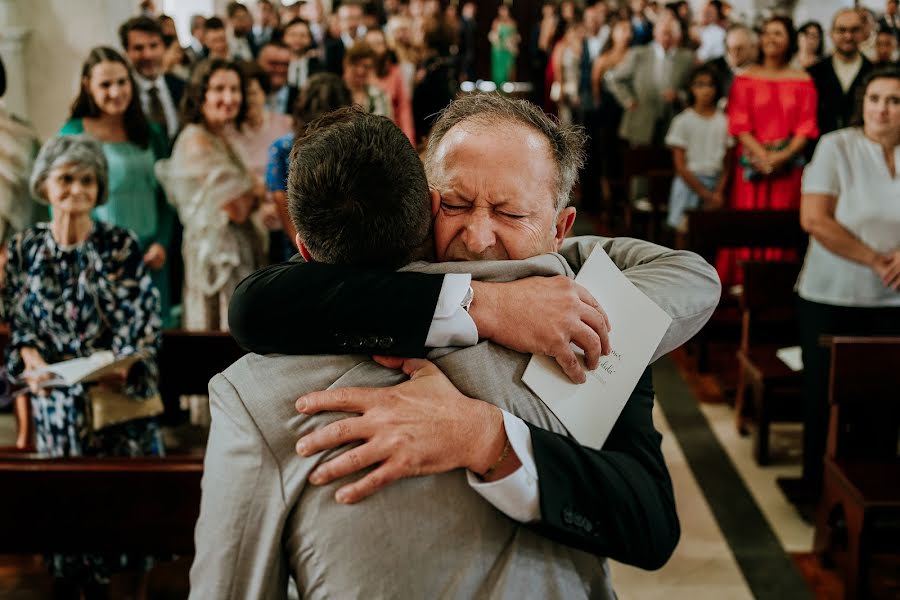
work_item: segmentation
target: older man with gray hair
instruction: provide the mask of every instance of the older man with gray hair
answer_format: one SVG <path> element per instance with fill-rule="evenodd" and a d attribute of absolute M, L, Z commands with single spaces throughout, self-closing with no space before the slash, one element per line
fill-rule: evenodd
<path fill-rule="evenodd" d="M 679 46 L 682 36 L 681 26 L 676 18 L 667 13 L 653 27 L 653 42 L 649 45 L 633 47 L 619 66 L 608 75 L 610 91 L 625 109 L 619 131 L 620 137 L 633 146 L 662 144 L 670 123 L 678 108 L 678 92 L 686 86 L 687 78 L 694 63 L 694 56 L 692 52 Z"/>
<path fill-rule="evenodd" d="M 581 448 L 520 380 L 528 357 L 486 341 L 455 352 L 431 354 L 435 361 L 379 359 L 380 365 L 403 369 L 411 381 L 360 356 L 276 357 L 247 356 L 211 383 L 213 422 L 204 478 L 204 502 L 197 531 L 198 553 L 191 575 L 198 596 L 235 597 L 276 589 L 291 571 L 306 595 L 417 597 L 613 597 L 604 562 L 584 552 L 653 569 L 664 564 L 680 535 L 671 485 L 651 418 L 652 384 L 647 371 L 602 451 Z M 416 273 L 451 274 L 486 280 L 455 304 L 481 335 L 527 351 L 541 351 L 532 329 L 568 335 L 570 314 L 561 319 L 552 298 L 553 286 L 571 276 L 598 242 L 631 279 L 675 319 L 656 356 L 684 342 L 703 325 L 718 301 L 719 286 L 714 270 L 697 256 L 627 239 L 566 239 L 576 212 L 566 205 L 581 159 L 583 136 L 557 125 L 528 103 L 487 95 L 457 100 L 437 121 L 426 156 L 430 193 L 408 144 L 398 143 L 400 132 L 371 116 L 344 117 L 302 140 L 294 153 L 288 192 L 302 255 L 310 261 L 375 266 L 387 246 L 405 244 L 407 259 L 431 255 L 444 263 L 410 265 Z M 395 353 L 392 323 L 371 326 L 371 336 L 334 319 L 333 304 L 364 315 L 390 288 L 391 274 L 364 275 L 372 286 L 350 309 L 347 299 L 311 286 L 296 288 L 299 273 L 338 271 L 342 288 L 360 289 L 345 268 L 314 263 L 281 265 L 262 271 L 240 286 L 229 318 L 240 342 L 285 351 L 297 339 L 323 332 L 316 351 L 331 343 L 343 353 Z M 573 311 L 579 326 L 598 339 L 599 316 Z M 428 236 L 428 195 L 434 220 L 433 239 Z M 363 479 L 349 483 L 344 477 L 363 468 Z M 360 413 L 344 420 L 331 410 Z M 410 305 L 405 295 L 392 294 L 396 302 Z M 346 442 L 365 442 L 343 453 Z M 434 309 L 420 293 L 418 303 Z M 399 262 L 381 259 L 382 268 Z"/>
<path fill-rule="evenodd" d="M 755 32 L 747 26 L 742 24 L 734 24 L 728 28 L 725 38 L 725 55 L 712 60 L 706 63 L 717 70 L 722 85 L 723 99 L 727 101 L 727 97 L 736 74 L 754 62 L 758 54 L 758 38 Z"/>

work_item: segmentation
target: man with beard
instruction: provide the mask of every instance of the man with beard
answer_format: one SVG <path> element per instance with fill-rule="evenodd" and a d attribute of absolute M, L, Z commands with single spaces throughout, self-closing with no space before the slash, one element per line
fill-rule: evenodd
<path fill-rule="evenodd" d="M 299 92 L 297 87 L 288 84 L 288 75 L 291 62 L 291 52 L 289 48 L 280 42 L 269 42 L 263 45 L 259 52 L 257 62 L 269 77 L 271 85 L 271 91 L 267 97 L 266 106 L 271 111 L 283 114 L 291 114 L 296 99 Z"/>
<path fill-rule="evenodd" d="M 154 19 L 142 15 L 131 19 L 122 24 L 119 29 L 120 41 L 131 63 L 143 111 L 149 120 L 160 125 L 167 134 L 171 141 L 179 130 L 178 107 L 185 88 L 184 81 L 173 75 L 163 73 L 162 63 L 165 50 L 162 31 L 158 22 Z"/>
<path fill-rule="evenodd" d="M 858 10 L 851 8 L 838 10 L 833 19 L 830 33 L 834 49 L 832 56 L 823 59 L 808 69 L 818 92 L 817 118 L 820 135 L 849 126 L 855 108 L 858 89 L 865 77 L 872 68 L 872 64 L 860 51 L 859 45 L 864 23 L 863 18 Z M 814 149 L 810 143 L 807 153 L 811 156 Z"/>

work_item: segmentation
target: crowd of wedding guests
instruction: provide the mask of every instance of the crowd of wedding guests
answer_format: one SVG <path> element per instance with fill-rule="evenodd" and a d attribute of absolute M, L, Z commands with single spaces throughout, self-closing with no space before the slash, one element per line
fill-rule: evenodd
<path fill-rule="evenodd" d="M 118 28 L 119 47 L 96 46 L 85 57 L 67 119 L 42 149 L 29 126 L 0 107 L 0 240 L 4 245 L 3 317 L 12 330 L 6 369 L 26 386 L 15 402 L 21 424 L 19 444 L 49 455 L 158 455 L 164 453 L 158 424 L 147 418 L 95 431 L 91 423 L 92 392 L 81 386 L 41 389 L 46 364 L 103 351 L 141 352 L 141 369 L 115 375 L 103 384 L 146 399 L 157 394 L 155 357 L 162 328 L 226 330 L 228 301 L 238 282 L 258 268 L 293 256 L 295 231 L 287 212 L 286 181 L 293 141 L 310 121 L 332 110 L 354 104 L 393 120 L 415 147 L 426 138 L 437 113 L 455 98 L 463 81 L 477 79 L 484 62 L 495 85 L 527 80 L 532 100 L 567 124 L 583 125 L 590 137 L 589 158 L 581 179 L 582 208 L 609 211 L 613 206 L 612 178 L 620 172 L 626 147 L 670 147 L 677 175 L 671 190 L 668 225 L 683 232 L 685 211 L 692 208 L 799 209 L 813 241 L 798 291 L 804 303 L 804 362 L 818 399 L 826 366 L 815 345 L 819 333 L 847 325 L 855 333 L 900 333 L 898 282 L 900 274 L 897 156 L 900 139 L 900 77 L 897 66 L 900 19 L 897 0 L 888 0 L 880 17 L 865 9 L 842 9 L 827 23 L 794 24 L 787 16 L 769 15 L 754 23 L 742 23 L 725 2 L 711 0 L 694 16 L 687 1 L 602 0 L 585 5 L 574 0 L 545 1 L 532 31 L 521 31 L 508 4 L 501 5 L 487 30 L 479 26 L 477 2 L 444 5 L 437 0 L 387 0 L 382 3 L 340 3 L 330 15 L 317 0 L 282 6 L 276 0 L 257 0 L 252 9 L 232 1 L 223 16 L 192 16 L 189 40 L 179 40 L 174 21 L 147 8 Z M 57 556 L 52 563 L 54 574 L 71 582 L 101 582 L 120 557 Z M 725 284 L 739 283 L 739 253 L 722 254 L 717 267 Z M 808 437 L 807 456 L 821 457 L 823 402 L 811 407 L 818 433 Z M 624 201 L 638 201 L 643 192 L 639 181 Z M 814 484 L 822 476 L 814 463 L 806 469 Z M 490 57 L 479 56 L 480 40 L 488 38 Z"/>

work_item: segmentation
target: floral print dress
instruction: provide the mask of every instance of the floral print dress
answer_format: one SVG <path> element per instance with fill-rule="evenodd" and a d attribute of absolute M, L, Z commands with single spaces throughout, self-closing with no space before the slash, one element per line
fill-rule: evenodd
<path fill-rule="evenodd" d="M 19 234 L 9 242 L 5 284 L 2 297 L 5 317 L 11 328 L 6 367 L 11 375 L 20 377 L 25 368 L 20 352 L 27 347 L 34 347 L 48 364 L 110 350 L 117 356 L 140 351 L 150 357 L 132 367 L 126 385 L 126 394 L 139 399 L 156 394 L 157 370 L 155 358 L 160 342 L 159 296 L 144 267 L 137 240 L 129 231 L 96 221 L 89 239 L 70 248 L 56 244 L 48 223 L 40 224 Z M 158 456 L 164 453 L 159 426 L 155 419 L 140 419 L 93 432 L 87 416 L 86 393 L 82 385 L 48 388 L 42 396 L 29 393 L 35 428 L 36 443 L 39 453 L 48 456 Z M 133 568 L 147 561 L 142 557 L 83 555 L 55 555 L 49 558 L 53 575 L 104 581 L 108 574 L 120 568 Z"/>

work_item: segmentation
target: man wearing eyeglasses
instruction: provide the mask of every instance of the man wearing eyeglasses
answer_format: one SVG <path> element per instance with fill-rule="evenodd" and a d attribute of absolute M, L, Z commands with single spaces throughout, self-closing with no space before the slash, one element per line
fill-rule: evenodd
<path fill-rule="evenodd" d="M 833 19 L 830 34 L 834 49 L 833 53 L 808 69 L 818 91 L 818 124 L 821 135 L 849 126 L 854 109 L 857 90 L 863 79 L 872 68 L 872 64 L 860 51 L 859 47 L 863 31 L 863 17 L 856 9 L 846 8 L 837 12 Z"/>

